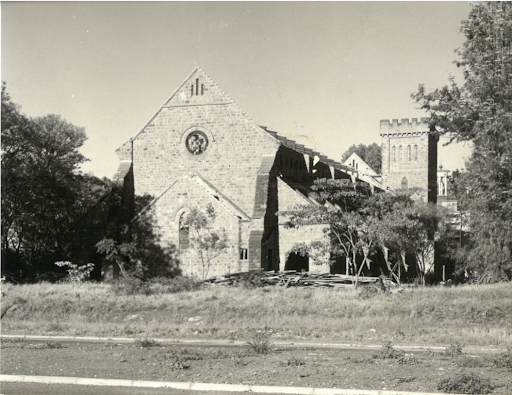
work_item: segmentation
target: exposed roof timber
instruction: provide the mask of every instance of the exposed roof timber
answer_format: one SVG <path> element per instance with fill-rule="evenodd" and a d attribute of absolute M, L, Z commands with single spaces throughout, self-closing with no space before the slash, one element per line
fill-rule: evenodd
<path fill-rule="evenodd" d="M 325 155 L 312 149 L 307 147 L 303 144 L 299 144 L 292 140 L 280 135 L 277 132 L 269 130 L 266 126 L 260 126 L 263 130 L 281 142 L 282 145 L 302 154 L 306 154 L 312 157 L 318 157 L 319 161 L 335 169 L 355 176 L 362 181 L 366 182 L 382 190 L 382 184 L 372 177 L 365 176 L 358 171 L 349 166 L 346 165 L 329 158 Z"/>

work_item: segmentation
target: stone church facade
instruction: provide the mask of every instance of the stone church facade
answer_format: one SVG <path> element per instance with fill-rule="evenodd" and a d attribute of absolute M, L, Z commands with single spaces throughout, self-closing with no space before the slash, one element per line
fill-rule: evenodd
<path fill-rule="evenodd" d="M 211 204 L 216 212 L 215 227 L 224 228 L 228 236 L 228 249 L 214 261 L 208 276 L 259 269 L 269 270 L 301 269 L 328 272 L 328 267 L 310 266 L 305 258 L 288 253 L 294 244 L 301 241 L 309 241 L 322 236 L 322 226 L 288 230 L 285 218 L 280 218 L 275 214 L 301 204 L 319 204 L 307 198 L 309 187 L 316 178 L 329 178 L 359 180 L 369 183 L 372 188 L 380 189 L 382 185 L 374 179 L 257 124 L 248 117 L 201 69 L 196 68 L 139 132 L 116 151 L 121 162 L 114 180 L 124 185 L 127 192 L 138 195 L 149 194 L 155 198 L 150 205 L 154 211 L 161 243 L 178 246 L 183 275 L 201 276 L 201 269 L 195 251 L 190 247 L 188 230 L 181 226 L 185 217 L 194 207 L 203 210 Z M 389 176 L 388 183 L 395 182 Z"/>

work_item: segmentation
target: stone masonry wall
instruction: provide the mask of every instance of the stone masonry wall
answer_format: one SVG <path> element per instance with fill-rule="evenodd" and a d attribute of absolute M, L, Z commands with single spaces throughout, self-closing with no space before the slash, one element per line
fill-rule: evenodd
<path fill-rule="evenodd" d="M 137 194 L 147 193 L 157 196 L 179 175 L 188 175 L 199 174 L 206 179 L 227 196 L 249 216 L 253 214 L 257 174 L 263 155 L 275 155 L 280 143 L 267 134 L 244 115 L 238 107 L 222 94 L 210 79 L 198 69 L 133 141 L 133 163 Z M 194 155 L 185 148 L 185 140 L 188 134 L 195 130 L 200 130 L 207 135 L 209 143 L 204 154 Z M 199 86 L 203 85 L 203 95 L 190 96 L 191 87 L 198 80 Z"/>
<path fill-rule="evenodd" d="M 424 201 L 434 201 L 432 190 L 432 174 L 436 174 L 435 169 L 437 165 L 437 140 L 435 136 L 429 133 L 428 118 L 423 118 L 419 121 L 414 117 L 411 122 L 409 119 L 402 119 L 400 124 L 396 119 L 392 121 L 384 120 L 380 122 L 380 133 L 383 139 L 382 144 L 382 182 L 385 189 L 401 189 L 405 179 L 407 188 L 417 187 L 423 190 L 421 195 Z"/>
<path fill-rule="evenodd" d="M 247 216 L 253 219 L 249 227 L 245 225 L 235 232 L 237 238 L 246 240 L 248 250 L 248 259 L 252 264 L 244 269 L 238 264 L 226 263 L 229 267 L 228 271 L 254 269 L 259 269 L 261 260 L 261 243 L 264 231 L 263 220 L 266 210 L 267 198 L 260 196 L 262 190 L 267 190 L 268 176 L 261 173 L 263 158 L 274 158 L 281 143 L 271 136 L 249 119 L 200 69 L 196 69 L 192 74 L 148 123 L 139 134 L 119 148 L 117 152 L 121 160 L 129 160 L 132 156 L 135 185 L 135 194 L 148 193 L 155 197 L 160 196 L 178 177 L 199 174 L 225 196 Z M 196 131 L 202 132 L 209 142 L 204 152 L 196 155 L 188 150 L 186 144 L 187 136 Z M 165 205 L 171 211 L 183 203 L 171 194 L 157 203 L 163 210 Z M 163 240 L 170 243 L 178 244 L 178 234 L 173 232 L 163 235 Z M 158 216 L 158 220 L 165 225 L 166 218 Z M 238 250 L 233 256 L 238 256 Z"/>
<path fill-rule="evenodd" d="M 303 242 L 309 242 L 317 240 L 322 240 L 324 236 L 323 231 L 324 225 L 315 225 L 296 228 L 288 228 L 286 224 L 288 220 L 285 216 L 279 216 L 279 246 L 280 258 L 279 269 L 284 270 L 287 258 L 290 251 L 296 243 Z M 298 205 L 303 205 L 311 202 L 304 198 L 298 193 L 291 188 L 282 180 L 278 180 L 278 189 L 279 211 L 287 211 L 292 209 Z M 320 265 L 315 265 L 310 258 L 310 265 L 309 263 L 310 272 L 318 272 L 325 273 L 330 271 L 330 267 L 328 262 L 328 258 L 326 255 L 324 264 Z"/>
<path fill-rule="evenodd" d="M 196 208 L 203 210 L 211 203 L 217 215 L 214 224 L 216 229 L 224 229 L 228 236 L 228 249 L 221 255 L 213 260 L 208 272 L 208 277 L 247 270 L 247 260 L 240 259 L 240 248 L 248 248 L 247 241 L 241 237 L 241 221 L 223 207 L 217 200 L 207 193 L 194 181 L 185 175 L 176 181 L 169 190 L 154 203 L 155 215 L 158 219 L 158 232 L 163 243 L 171 243 L 179 246 L 179 221 L 181 214 L 190 212 L 190 210 Z M 181 269 L 183 274 L 201 278 L 203 267 L 198 255 L 191 247 L 181 250 L 179 256 Z M 194 232 L 190 231 L 190 239 Z"/>

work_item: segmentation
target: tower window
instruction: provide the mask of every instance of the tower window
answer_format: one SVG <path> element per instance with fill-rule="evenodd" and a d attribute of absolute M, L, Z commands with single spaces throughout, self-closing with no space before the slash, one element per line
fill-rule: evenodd
<path fill-rule="evenodd" d="M 408 161 L 411 161 L 412 160 L 411 147 L 409 144 L 407 148 Z"/>
<path fill-rule="evenodd" d="M 418 159 L 418 147 L 416 144 L 414 147 L 414 160 L 417 161 Z"/>
<path fill-rule="evenodd" d="M 240 248 L 240 260 L 247 260 L 248 258 L 248 252 L 247 248 Z"/>

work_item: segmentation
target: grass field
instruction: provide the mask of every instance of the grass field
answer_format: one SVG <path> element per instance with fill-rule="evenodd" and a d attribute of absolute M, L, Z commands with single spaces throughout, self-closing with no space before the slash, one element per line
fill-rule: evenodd
<path fill-rule="evenodd" d="M 432 346 L 448 346 L 453 344 L 489 346 L 512 348 L 512 283 L 478 286 L 407 288 L 401 293 L 368 295 L 351 289 L 289 288 L 268 287 L 264 288 L 224 287 L 206 288 L 194 291 L 168 294 L 136 295 L 115 296 L 109 284 L 85 283 L 80 285 L 39 283 L 31 285 L 3 284 L 3 305 L 16 304 L 2 319 L 2 333 L 31 335 L 126 336 L 136 338 L 228 338 L 236 340 L 249 340 L 256 329 L 271 331 L 274 339 L 295 339 L 372 344 L 391 342 L 395 344 L 420 344 Z"/>

